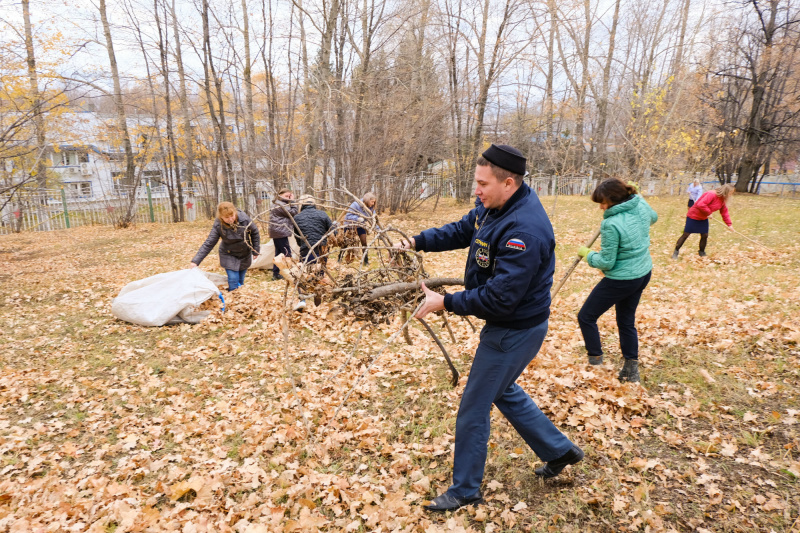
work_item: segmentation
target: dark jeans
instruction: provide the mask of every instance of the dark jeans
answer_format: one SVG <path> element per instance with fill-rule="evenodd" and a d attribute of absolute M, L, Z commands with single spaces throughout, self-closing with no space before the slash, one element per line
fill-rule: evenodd
<path fill-rule="evenodd" d="M 228 282 L 228 290 L 232 291 L 244 284 L 245 276 L 247 269 L 241 270 L 239 271 L 226 269 L 226 271 Z"/>
<path fill-rule="evenodd" d="M 288 237 L 284 238 L 273 238 L 273 242 L 275 249 L 274 256 L 276 257 L 282 253 L 287 257 L 291 257 L 292 255 L 291 248 Z M 280 275 L 280 271 L 278 267 L 273 263 L 273 275 L 276 276 Z"/>
<path fill-rule="evenodd" d="M 625 359 L 638 360 L 638 335 L 635 325 L 635 314 L 643 291 L 650 281 L 651 272 L 643 277 L 631 280 L 618 280 L 603 278 L 592 291 L 579 312 L 578 319 L 587 351 L 589 356 L 599 356 L 603 355 L 601 340 L 597 325 L 597 319 L 614 305 L 616 312 L 616 319 L 619 332 L 621 351 Z"/>
<path fill-rule="evenodd" d="M 572 448 L 572 443 L 549 419 L 515 381 L 536 355 L 542 344 L 548 328 L 548 321 L 529 329 L 515 330 L 486 324 L 481 331 L 480 339 L 461 401 L 456 421 L 453 482 L 447 491 L 458 498 L 470 498 L 478 493 L 483 477 L 490 433 L 491 409 L 494 404 L 541 460 L 546 462 L 559 458 Z"/>

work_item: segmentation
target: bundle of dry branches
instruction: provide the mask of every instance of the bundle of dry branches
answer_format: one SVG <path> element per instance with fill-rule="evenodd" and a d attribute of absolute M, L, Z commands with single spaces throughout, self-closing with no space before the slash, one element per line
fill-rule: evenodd
<path fill-rule="evenodd" d="M 387 341 L 387 347 L 402 329 L 407 343 L 411 343 L 407 330 L 410 312 L 414 313 L 423 296 L 419 286 L 424 281 L 429 289 L 443 291 L 447 285 L 463 285 L 463 280 L 456 278 L 430 278 L 424 269 L 422 256 L 418 252 L 395 247 L 393 243 L 410 240 L 402 231 L 391 226 L 382 226 L 374 213 L 368 218 L 362 215 L 371 212 L 353 195 L 347 191 L 340 191 L 353 198 L 362 208 L 361 219 L 348 224 L 336 223 L 319 242 L 310 243 L 287 209 L 287 213 L 295 228 L 295 234 L 306 246 L 309 251 L 304 258 L 277 256 L 274 260 L 282 275 L 296 291 L 287 290 L 285 300 L 296 294 L 301 298 L 314 300 L 317 305 L 323 301 L 330 301 L 335 303 L 328 315 L 329 320 L 348 318 L 374 324 L 389 323 L 402 313 L 403 323 L 398 332 Z M 459 376 L 442 342 L 427 323 L 419 320 L 441 350 L 451 370 L 453 387 L 457 384 Z M 366 247 L 362 247 L 355 230 L 359 227 L 365 229 L 370 237 Z M 335 212 L 339 205 L 326 203 L 315 197 L 316 208 Z M 270 214 L 266 210 L 253 218 L 263 224 Z M 367 368 L 380 356 L 381 349 Z M 283 303 L 286 310 L 290 307 L 287 300 Z M 334 196 L 322 194 L 321 198 Z M 453 335 L 445 319 L 448 330 Z M 336 260 L 330 260 L 335 254 Z"/>

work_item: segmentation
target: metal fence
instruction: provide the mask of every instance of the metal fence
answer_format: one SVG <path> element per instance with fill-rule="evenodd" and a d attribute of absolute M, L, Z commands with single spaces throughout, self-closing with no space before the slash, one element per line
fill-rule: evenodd
<path fill-rule="evenodd" d="M 141 187 L 137 190 L 121 188 L 100 197 L 87 197 L 76 191 L 67 191 L 63 189 L 54 189 L 17 191 L 10 197 L 0 198 L 0 234 L 24 231 L 50 231 L 89 225 L 114 225 L 131 210 L 132 218 L 134 223 L 155 222 L 166 223 L 173 222 L 173 205 L 166 190 L 151 190 L 147 187 Z M 190 190 L 183 195 L 185 220 L 191 221 L 197 217 L 199 199 L 195 192 Z"/>
<path fill-rule="evenodd" d="M 165 188 L 140 187 L 136 189 L 119 188 L 101 197 L 87 197 L 74 190 L 54 189 L 16 191 L 12 196 L 0 197 L 0 234 L 24 231 L 50 231 L 88 225 L 115 225 L 131 207 L 134 223 L 158 222 L 167 223 L 174 222 L 173 205 Z M 589 195 L 600 180 L 589 176 L 553 176 L 531 175 L 524 179 L 539 196 L 566 195 Z M 454 198 L 458 192 L 455 176 L 438 173 L 424 173 L 419 175 L 395 179 L 407 184 L 408 193 L 422 200 L 435 195 L 446 198 Z M 760 183 L 758 194 L 800 198 L 800 174 L 767 176 Z M 694 176 L 681 174 L 672 178 L 641 181 L 640 186 L 646 196 L 666 195 L 684 195 Z M 184 220 L 191 221 L 212 211 L 216 200 L 195 189 L 186 189 L 183 196 Z M 256 191 L 245 199 L 240 190 L 237 203 L 249 213 L 256 213 L 268 209 L 271 199 L 269 193 Z M 707 191 L 719 185 L 715 176 L 699 176 Z"/>

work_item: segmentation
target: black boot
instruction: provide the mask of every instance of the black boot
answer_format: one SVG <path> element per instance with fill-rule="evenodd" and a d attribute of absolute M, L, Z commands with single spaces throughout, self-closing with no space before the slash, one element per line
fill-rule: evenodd
<path fill-rule="evenodd" d="M 705 251 L 703 250 L 699 250 L 698 255 L 701 257 L 706 257 L 707 255 Z"/>
<path fill-rule="evenodd" d="M 588 356 L 588 358 L 589 364 L 594 366 L 601 365 L 603 362 L 603 356 L 601 355 L 599 356 Z"/>
<path fill-rule="evenodd" d="M 547 479 L 557 476 L 567 465 L 573 465 L 581 461 L 584 457 L 584 453 L 577 445 L 573 444 L 572 448 L 569 451 L 559 458 L 548 462 L 542 467 L 535 469 L 535 474 L 540 477 Z"/>
<path fill-rule="evenodd" d="M 629 359 L 625 359 L 625 361 L 622 369 L 620 370 L 618 378 L 620 381 L 639 382 L 640 378 L 638 367 L 638 360 Z"/>
<path fill-rule="evenodd" d="M 478 492 L 477 495 L 471 498 L 459 498 L 447 492 L 445 492 L 432 500 L 430 504 L 424 506 L 425 509 L 432 511 L 438 511 L 440 512 L 456 510 L 464 506 L 483 503 L 482 493 Z"/>
<path fill-rule="evenodd" d="M 679 255 L 679 249 L 676 248 L 673 252 L 672 257 L 673 261 L 674 260 L 678 259 Z"/>

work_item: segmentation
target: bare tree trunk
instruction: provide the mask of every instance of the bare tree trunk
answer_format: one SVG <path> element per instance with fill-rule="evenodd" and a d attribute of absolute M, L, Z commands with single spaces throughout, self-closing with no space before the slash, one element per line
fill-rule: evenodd
<path fill-rule="evenodd" d="M 479 39 L 477 44 L 478 96 L 476 103 L 475 122 L 471 145 L 472 152 L 471 159 L 475 160 L 480 153 L 483 143 L 483 131 L 485 123 L 485 114 L 488 101 L 488 92 L 504 68 L 501 65 L 504 43 L 508 37 L 506 31 L 511 21 L 511 17 L 515 7 L 514 0 L 506 0 L 495 40 L 492 44 L 491 55 L 487 58 L 487 38 L 489 23 L 490 1 L 484 0 L 483 13 L 481 24 Z"/>
<path fill-rule="evenodd" d="M 44 159 L 46 142 L 41 96 L 39 91 L 38 78 L 30 17 L 30 11 L 29 0 L 22 0 L 25 40 L 26 56 L 33 109 L 33 121 L 36 140 L 36 163 L 34 173 L 38 189 L 45 189 L 47 185 L 47 173 Z M 49 230 L 51 226 L 47 212 L 46 205 L 37 205 L 38 215 L 42 223 L 42 230 Z"/>
<path fill-rule="evenodd" d="M 249 23 L 249 17 L 247 7 L 247 0 L 242 0 L 243 26 L 243 35 L 245 59 L 245 63 L 243 73 L 244 83 L 245 99 L 243 112 L 244 116 L 246 139 L 246 152 L 243 157 L 243 191 L 246 198 L 249 183 L 254 177 L 254 163 L 256 155 L 256 148 L 253 101 L 253 87 L 251 73 L 253 63 L 251 59 Z"/>
<path fill-rule="evenodd" d="M 683 0 L 683 6 L 679 31 L 678 42 L 672 68 L 672 75 L 677 76 L 683 69 L 685 39 L 688 23 L 689 14 L 690 10 L 691 0 Z"/>
<path fill-rule="evenodd" d="M 114 88 L 114 100 L 117 116 L 118 127 L 121 133 L 124 152 L 125 175 L 124 179 L 127 185 L 133 186 L 133 190 L 127 211 L 118 222 L 119 226 L 124 227 L 130 225 L 133 221 L 133 209 L 135 205 L 136 189 L 138 185 L 135 174 L 134 156 L 128 129 L 126 113 L 123 101 L 120 79 L 109 25 L 106 10 L 106 0 L 99 0 L 99 10 L 105 38 Z"/>
<path fill-rule="evenodd" d="M 736 192 L 746 192 L 750 181 L 756 178 L 759 168 L 763 165 L 764 157 L 762 149 L 762 137 L 764 133 L 762 126 L 764 115 L 764 103 L 768 86 L 771 80 L 769 78 L 774 67 L 773 62 L 773 47 L 776 30 L 777 8 L 778 0 L 770 0 L 771 8 L 766 20 L 756 1 L 752 0 L 754 7 L 758 12 L 761 21 L 764 41 L 763 55 L 760 59 L 755 55 L 749 58 L 752 75 L 751 101 L 750 110 L 745 131 L 744 152 L 738 171 L 738 176 L 735 186 Z"/>
<path fill-rule="evenodd" d="M 548 0 L 547 3 L 549 18 L 548 49 L 547 47 L 548 58 L 546 78 L 545 98 L 544 102 L 545 106 L 544 112 L 545 116 L 546 136 L 546 141 L 550 143 L 554 134 L 553 130 L 554 106 L 553 97 L 555 65 L 555 55 L 554 51 L 557 19 L 556 11 L 555 0 Z"/>
<path fill-rule="evenodd" d="M 462 12 L 463 4 L 462 0 L 457 0 L 457 7 L 455 12 L 449 12 L 450 6 L 446 3 L 447 15 L 449 22 L 447 26 L 447 41 L 448 55 L 447 59 L 448 75 L 448 86 L 450 94 L 450 113 L 453 130 L 452 135 L 454 139 L 455 149 L 456 194 L 459 199 L 467 199 L 471 192 L 471 181 L 465 176 L 468 168 L 466 149 L 465 128 L 462 106 L 460 100 L 460 94 L 463 89 L 459 70 L 458 47 L 461 34 Z M 465 71 L 469 62 L 467 57 L 465 63 Z"/>
<path fill-rule="evenodd" d="M 336 24 L 339 16 L 340 0 L 331 0 L 325 15 L 321 29 L 321 38 L 318 55 L 318 59 L 314 68 L 315 76 L 307 95 L 316 92 L 311 124 L 308 141 L 308 164 L 305 179 L 307 184 L 314 184 L 318 154 L 320 147 L 320 140 L 324 134 L 324 111 L 326 107 L 327 97 L 331 90 L 332 75 L 331 66 L 331 55 Z M 305 37 L 303 36 L 303 46 L 305 50 Z"/>
<path fill-rule="evenodd" d="M 186 85 L 186 79 L 182 56 L 182 50 L 175 6 L 175 0 L 173 0 L 170 6 L 175 44 L 175 56 L 179 79 L 179 98 L 183 123 L 184 133 L 186 173 L 187 182 L 191 187 L 194 174 L 194 141 Z M 181 220 L 184 220 L 183 202 L 181 198 Z M 181 177 L 179 172 L 178 177 L 179 188 L 181 186 Z M 182 187 L 179 191 L 182 193 Z"/>
<path fill-rule="evenodd" d="M 165 36 L 166 30 L 162 31 L 161 20 L 158 11 L 158 0 L 154 0 L 154 8 L 155 18 L 158 34 L 158 42 L 162 77 L 164 82 L 164 98 L 166 117 L 166 129 L 169 157 L 169 163 L 174 181 L 169 189 L 174 222 L 185 221 L 183 199 L 183 190 L 181 180 L 179 163 L 173 125 L 173 120 L 171 104 L 171 88 Z M 173 191 L 177 192 L 177 206 L 174 198 Z M 166 24 L 166 6 L 164 6 L 164 19 Z"/>
<path fill-rule="evenodd" d="M 598 162 L 606 165 L 607 138 L 606 134 L 607 126 L 610 88 L 611 74 L 611 68 L 614 56 L 617 30 L 620 10 L 621 0 L 615 0 L 614 12 L 609 37 L 609 46 L 603 71 L 601 94 L 597 101 L 598 120 L 597 131 L 595 135 L 598 152 Z"/>
<path fill-rule="evenodd" d="M 264 66 L 266 81 L 265 86 L 267 101 L 267 125 L 268 155 L 270 170 L 274 167 L 276 160 L 279 160 L 278 169 L 282 172 L 284 157 L 279 152 L 282 146 L 280 128 L 277 122 L 278 112 L 278 97 L 273 65 L 273 34 L 272 5 L 270 1 L 268 12 L 266 0 L 262 0 L 262 14 L 264 24 L 262 38 L 264 43 L 261 47 L 261 55 Z M 278 189 L 274 175 L 271 175 L 273 188 Z M 289 91 L 291 94 L 291 76 L 289 76 Z M 290 42 L 292 37 L 291 30 L 294 24 L 290 24 Z M 293 113 L 291 105 L 288 112 Z"/>
<path fill-rule="evenodd" d="M 221 80 L 217 75 L 213 65 L 213 59 L 210 41 L 209 14 L 209 5 L 208 0 L 203 0 L 202 5 L 203 44 L 204 86 L 209 112 L 215 132 L 215 157 L 216 161 L 215 168 L 221 166 L 226 195 L 232 202 L 236 203 L 236 191 L 231 182 L 232 165 L 227 148 L 227 129 L 225 123 L 224 106 Z M 219 114 L 215 108 L 215 99 L 212 95 L 211 87 L 212 79 L 216 93 L 216 102 Z M 215 188 L 218 192 L 217 172 L 213 172 L 214 176 Z"/>
<path fill-rule="evenodd" d="M 578 59 L 581 68 L 580 79 L 570 70 L 568 59 L 564 49 L 563 41 L 560 30 L 560 15 L 556 20 L 556 40 L 564 71 L 575 93 L 577 110 L 574 129 L 575 133 L 573 144 L 566 150 L 569 154 L 565 159 L 569 162 L 570 170 L 575 171 L 579 169 L 583 162 L 584 144 L 584 126 L 586 107 L 586 98 L 589 81 L 589 72 L 588 63 L 590 47 L 590 39 L 593 22 L 591 14 L 591 0 L 584 0 L 583 4 L 584 18 L 583 36 L 581 37 L 578 30 L 567 25 L 565 26 L 578 51 Z"/>
<path fill-rule="evenodd" d="M 373 42 L 377 27 L 382 21 L 382 17 L 385 4 L 382 4 L 380 10 L 376 12 L 375 0 L 363 0 L 360 19 L 361 25 L 361 42 L 359 46 L 354 42 L 351 35 L 351 41 L 358 55 L 360 62 L 358 70 L 354 75 L 357 87 L 353 132 L 353 150 L 355 154 L 352 171 L 353 175 L 358 176 L 362 173 L 362 160 L 366 147 L 362 146 L 362 123 L 370 74 Z M 427 10 L 427 6 L 423 6 L 423 10 Z"/>
<path fill-rule="evenodd" d="M 46 142 L 44 124 L 44 117 L 42 111 L 42 103 L 38 83 L 38 78 L 30 17 L 30 0 L 22 0 L 24 24 L 26 56 L 31 95 L 33 103 L 33 120 L 38 154 L 36 166 L 35 168 L 37 187 L 42 189 L 46 187 L 46 167 L 43 156 Z"/>
<path fill-rule="evenodd" d="M 153 122 L 154 129 L 159 151 L 162 171 L 166 174 L 166 178 L 162 177 L 162 183 L 166 185 L 171 203 L 174 221 L 177 221 L 177 207 L 175 204 L 174 189 L 170 180 L 170 173 L 169 156 L 165 148 L 161 133 L 160 120 L 156 90 L 150 70 L 150 61 L 146 50 L 141 31 L 141 25 L 138 20 L 134 7 L 124 4 L 136 34 L 138 44 L 139 44 L 146 71 L 147 84 L 150 92 Z M 157 0 L 154 0 L 154 16 L 158 21 L 158 9 Z M 159 42 L 159 47 L 163 50 L 163 43 Z M 157 22 L 160 36 L 160 24 Z M 149 177 L 146 183 L 150 183 Z"/>

